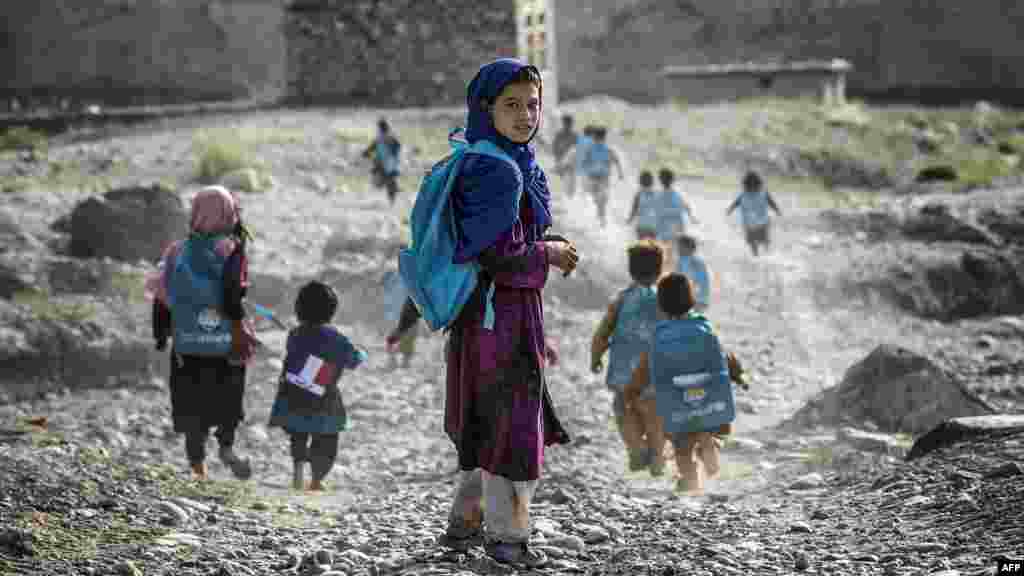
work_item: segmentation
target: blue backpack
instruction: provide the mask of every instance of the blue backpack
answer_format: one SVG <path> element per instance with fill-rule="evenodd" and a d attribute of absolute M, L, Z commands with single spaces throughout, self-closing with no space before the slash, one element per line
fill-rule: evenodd
<path fill-rule="evenodd" d="M 616 324 L 610 343 L 610 356 L 606 384 L 611 389 L 622 391 L 631 380 L 633 373 L 639 364 L 641 353 L 650 349 L 650 344 L 657 318 L 657 293 L 654 287 L 636 285 L 624 292 L 618 311 Z"/>
<path fill-rule="evenodd" d="M 224 236 L 199 236 L 195 235 L 183 242 L 173 262 L 167 292 L 173 328 L 173 347 L 178 354 L 219 357 L 230 354 L 232 340 L 231 323 L 223 314 L 223 269 L 227 259 L 219 255 L 215 249 L 216 244 Z"/>
<path fill-rule="evenodd" d="M 650 376 L 656 392 L 656 412 L 663 418 L 665 431 L 669 433 L 715 431 L 722 425 L 735 420 L 735 401 L 726 358 L 710 323 L 704 316 L 691 313 L 687 318 L 660 321 L 655 328 L 650 357 Z"/>
<path fill-rule="evenodd" d="M 448 136 L 453 152 L 431 168 L 421 183 L 410 218 L 411 238 L 410 246 L 399 253 L 399 272 L 420 314 L 431 329 L 435 331 L 449 326 L 457 317 L 477 286 L 480 265 L 474 261 L 463 263 L 454 263 L 457 241 L 456 219 L 449 198 L 466 154 L 473 153 L 502 159 L 520 171 L 515 161 L 495 144 L 487 140 L 480 140 L 471 145 L 455 136 L 462 130 L 458 128 Z M 484 324 L 490 327 L 494 321 L 489 299 Z"/>
<path fill-rule="evenodd" d="M 392 142 L 378 138 L 375 145 L 376 158 L 382 171 L 386 175 L 396 175 L 399 171 L 399 159 L 393 147 Z"/>
<path fill-rule="evenodd" d="M 706 306 L 710 304 L 710 278 L 706 264 L 700 256 L 694 255 L 680 255 L 678 259 L 677 268 L 677 272 L 683 274 L 692 281 L 696 294 L 695 293 L 697 303 Z"/>
<path fill-rule="evenodd" d="M 609 148 L 604 142 L 593 142 L 588 146 L 583 165 L 583 169 L 586 175 L 593 178 L 601 178 L 606 177 L 610 174 L 611 160 L 611 153 Z"/>

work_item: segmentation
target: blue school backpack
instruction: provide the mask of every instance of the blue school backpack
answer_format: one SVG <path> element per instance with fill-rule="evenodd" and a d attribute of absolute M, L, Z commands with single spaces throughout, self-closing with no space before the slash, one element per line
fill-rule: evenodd
<path fill-rule="evenodd" d="M 663 419 L 666 433 L 713 431 L 735 419 L 735 402 L 726 359 L 717 336 L 708 320 L 700 314 L 692 313 L 683 319 L 665 320 L 656 324 L 650 355 L 650 375 L 656 391 L 656 411 Z"/>
<path fill-rule="evenodd" d="M 382 171 L 386 175 L 396 175 L 399 171 L 399 160 L 391 141 L 386 141 L 378 137 L 375 146 L 376 157 Z"/>
<path fill-rule="evenodd" d="M 478 280 L 479 264 L 475 262 L 455 263 L 454 258 L 457 245 L 457 233 L 455 217 L 449 198 L 466 153 L 474 153 L 502 159 L 520 171 L 515 161 L 495 144 L 485 139 L 480 140 L 471 145 L 455 137 L 462 129 L 457 129 L 448 136 L 452 150 L 451 154 L 434 165 L 428 172 L 421 183 L 410 218 L 411 236 L 410 246 L 399 253 L 399 272 L 410 295 L 422 317 L 431 329 L 435 331 L 449 326 L 456 319 L 476 287 Z M 489 299 L 484 323 L 490 327 L 493 322 L 493 311 Z"/>
<path fill-rule="evenodd" d="M 583 170 L 586 175 L 593 178 L 602 178 L 606 177 L 610 174 L 611 154 L 609 147 L 603 142 L 593 142 L 588 145 L 583 164 Z"/>
<path fill-rule="evenodd" d="M 763 226 L 769 223 L 770 218 L 767 192 L 763 189 L 755 192 L 745 191 L 741 194 L 739 205 L 742 223 L 745 228 Z"/>
<path fill-rule="evenodd" d="M 606 385 L 611 389 L 622 391 L 631 380 L 634 371 L 639 364 L 641 354 L 649 349 L 654 328 L 657 321 L 657 293 L 655 287 L 635 285 L 624 292 L 618 311 L 616 324 L 610 343 L 610 357 L 606 380 Z"/>
<path fill-rule="evenodd" d="M 178 354 L 215 357 L 226 356 L 230 353 L 232 340 L 231 323 L 223 314 L 223 268 L 228 258 L 219 255 L 214 247 L 224 236 L 193 235 L 182 244 L 172 264 L 167 291 L 173 328 L 173 347 Z"/>
<path fill-rule="evenodd" d="M 693 282 L 696 294 L 695 293 L 697 303 L 707 306 L 709 304 L 710 284 L 710 278 L 705 261 L 700 256 L 694 255 L 681 255 L 678 259 L 676 272 L 686 275 Z"/>

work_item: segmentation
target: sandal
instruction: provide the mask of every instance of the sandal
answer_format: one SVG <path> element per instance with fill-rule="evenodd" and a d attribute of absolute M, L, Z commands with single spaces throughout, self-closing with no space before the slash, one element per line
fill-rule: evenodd
<path fill-rule="evenodd" d="M 511 543 L 509 542 L 492 542 L 487 544 L 486 551 L 489 556 L 496 561 L 503 564 L 521 564 L 531 568 L 537 568 L 545 566 L 548 562 L 547 556 L 541 551 L 530 548 L 526 542 Z"/>

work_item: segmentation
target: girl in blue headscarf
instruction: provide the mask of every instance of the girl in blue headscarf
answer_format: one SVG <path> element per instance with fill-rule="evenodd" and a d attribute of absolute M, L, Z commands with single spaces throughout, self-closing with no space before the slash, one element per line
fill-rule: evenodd
<path fill-rule="evenodd" d="M 536 566 L 546 562 L 542 553 L 529 549 L 529 507 L 542 467 L 545 447 L 570 440 L 554 413 L 546 386 L 545 369 L 550 357 L 545 341 L 541 292 L 551 266 L 569 274 L 577 265 L 576 249 L 571 243 L 545 235 L 552 222 L 547 177 L 536 161 L 532 142 L 541 122 L 541 78 L 536 68 L 514 59 L 500 59 L 482 67 L 468 86 L 466 138 L 470 144 L 485 138 L 496 144 L 514 160 L 519 170 L 503 160 L 468 152 L 451 196 L 458 229 L 457 262 L 478 261 L 482 266 L 481 282 L 450 331 L 447 352 L 446 431 L 456 446 L 463 477 L 453 503 L 443 543 L 454 548 L 466 548 L 486 533 L 486 550 L 495 560 Z M 406 305 L 400 325 L 388 340 L 393 342 L 416 321 L 415 306 Z M 494 326 L 484 326 L 486 296 L 493 289 Z"/>

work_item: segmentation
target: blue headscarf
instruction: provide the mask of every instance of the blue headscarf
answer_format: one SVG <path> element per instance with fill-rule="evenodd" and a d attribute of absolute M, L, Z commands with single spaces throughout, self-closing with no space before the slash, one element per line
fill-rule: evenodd
<path fill-rule="evenodd" d="M 506 168 L 496 159 L 468 154 L 461 173 L 461 185 L 454 198 L 455 212 L 460 231 L 459 246 L 455 257 L 457 261 L 465 261 L 473 258 L 493 243 L 518 220 L 519 190 L 524 191 L 523 200 L 529 201 L 532 209 L 534 224 L 543 230 L 551 225 L 550 196 L 544 173 L 536 162 L 534 149 L 531 142 L 539 127 L 539 123 L 527 143 L 515 143 L 496 131 L 490 111 L 481 102 L 493 103 L 506 85 L 526 67 L 535 68 L 515 59 L 502 58 L 482 67 L 470 83 L 467 92 L 466 140 L 471 144 L 482 139 L 490 140 L 504 150 L 519 166 L 522 177 L 521 183 L 510 168 Z"/>

